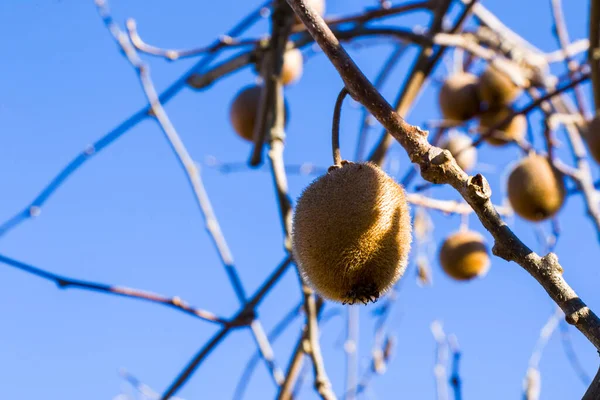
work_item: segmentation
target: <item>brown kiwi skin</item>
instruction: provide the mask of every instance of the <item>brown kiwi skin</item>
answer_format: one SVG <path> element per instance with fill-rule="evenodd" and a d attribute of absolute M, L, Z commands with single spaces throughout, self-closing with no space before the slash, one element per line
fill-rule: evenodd
<path fill-rule="evenodd" d="M 596 116 L 595 118 L 588 122 L 585 133 L 585 139 L 590 153 L 596 162 L 600 164 L 600 117 Z"/>
<path fill-rule="evenodd" d="M 518 114 L 508 122 L 496 129 L 489 135 L 484 138 L 485 142 L 493 146 L 502 146 L 514 141 L 520 141 L 525 137 L 527 128 L 527 120 L 525 116 L 521 114 Z M 502 108 L 500 109 L 487 111 L 481 114 L 479 123 L 480 125 L 479 130 L 481 134 L 485 134 L 487 130 L 504 120 L 513 113 L 513 110 L 509 108 Z"/>
<path fill-rule="evenodd" d="M 252 142 L 254 133 L 254 127 L 258 110 L 262 87 L 259 85 L 248 85 L 240 90 L 236 95 L 230 106 L 229 115 L 230 121 L 236 133 L 244 140 Z M 287 124 L 289 113 L 287 102 L 285 104 L 285 123 Z"/>
<path fill-rule="evenodd" d="M 480 99 L 486 103 L 487 103 L 489 109 L 495 109 L 509 105 L 522 93 L 522 89 L 513 82 L 510 77 L 503 72 L 492 66 L 489 64 L 479 78 L 478 90 Z"/>
<path fill-rule="evenodd" d="M 412 238 L 410 213 L 404 189 L 374 163 L 352 163 L 344 161 L 341 167 L 332 167 L 329 172 L 313 181 L 299 197 L 293 218 L 292 242 L 294 258 L 305 280 L 320 295 L 332 301 L 348 303 L 375 301 L 390 288 L 403 274 L 406 268 Z"/>
<path fill-rule="evenodd" d="M 555 215 L 563 206 L 566 193 L 563 174 L 551 164 L 544 155 L 532 154 L 523 159 L 512 169 L 507 181 L 507 192 L 510 203 L 516 214 L 527 220 L 536 222 L 547 219 Z"/>
<path fill-rule="evenodd" d="M 468 73 L 458 73 L 448 77 L 444 82 L 439 92 L 438 100 L 441 112 L 443 116 L 446 120 L 461 122 L 468 120 L 476 115 L 480 110 L 480 101 L 477 87 L 478 79 L 475 75 Z"/>
<path fill-rule="evenodd" d="M 440 142 L 440 147 L 449 150 L 460 167 L 465 171 L 471 170 L 475 165 L 477 161 L 477 149 L 472 146 L 473 141 L 470 137 L 457 131 L 452 131 Z"/>
<path fill-rule="evenodd" d="M 282 69 L 281 73 L 282 85 L 289 85 L 299 80 L 302 75 L 303 71 L 303 57 L 302 52 L 298 49 L 290 49 L 284 53 L 284 57 Z"/>
<path fill-rule="evenodd" d="M 454 233 L 446 239 L 441 247 L 439 254 L 440 264 L 447 275 L 456 280 L 461 281 L 467 281 L 486 273 L 490 265 L 489 252 L 482 235 L 474 231 L 465 230 Z"/>

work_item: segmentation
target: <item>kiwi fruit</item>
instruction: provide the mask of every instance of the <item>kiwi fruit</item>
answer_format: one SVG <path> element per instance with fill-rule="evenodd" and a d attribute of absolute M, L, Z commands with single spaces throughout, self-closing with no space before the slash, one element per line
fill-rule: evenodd
<path fill-rule="evenodd" d="M 350 303 L 375 301 L 389 289 L 403 274 L 406 268 L 412 238 L 409 208 L 403 188 L 374 163 L 354 163 L 343 161 L 341 166 L 332 166 L 328 172 L 311 183 L 299 197 L 293 218 L 292 241 L 294 259 L 307 283 L 322 296 L 335 302 Z"/>
<path fill-rule="evenodd" d="M 256 119 L 256 115 L 258 112 L 259 104 L 262 88 L 260 85 L 250 85 L 241 89 L 231 103 L 229 114 L 231 123 L 236 133 L 243 139 L 249 141 L 253 141 L 254 129 Z M 285 105 L 285 123 L 287 124 L 288 115 L 289 113 L 287 103 Z"/>
<path fill-rule="evenodd" d="M 478 90 L 480 99 L 487 103 L 488 107 L 491 109 L 497 108 L 511 104 L 521 93 L 522 89 L 514 83 L 508 75 L 489 64 L 479 78 Z"/>
<path fill-rule="evenodd" d="M 511 142 L 512 141 L 520 141 L 525 137 L 527 126 L 527 120 L 525 116 L 520 113 L 512 118 L 509 122 L 503 124 L 492 132 L 490 135 L 485 136 L 484 140 L 489 144 L 493 146 L 501 146 Z M 503 108 L 496 110 L 491 110 L 484 113 L 480 116 L 479 129 L 481 134 L 485 134 L 489 128 L 495 126 L 513 113 L 513 110 L 509 108 Z"/>
<path fill-rule="evenodd" d="M 596 117 L 587 123 L 585 135 L 585 139 L 590 153 L 596 162 L 600 164 L 600 117 L 596 115 Z"/>
<path fill-rule="evenodd" d="M 301 51 L 295 48 L 287 51 L 284 54 L 283 64 L 281 73 L 281 77 L 283 85 L 288 85 L 297 81 L 301 77 L 303 70 L 303 57 Z"/>
<path fill-rule="evenodd" d="M 441 112 L 445 119 L 453 121 L 465 121 L 476 115 L 480 109 L 480 102 L 477 87 L 478 79 L 475 75 L 468 73 L 458 73 L 450 76 L 445 80 L 439 92 L 438 100 Z"/>
<path fill-rule="evenodd" d="M 533 153 L 522 159 L 511 171 L 507 181 L 507 193 L 510 204 L 517 215 L 529 221 L 541 221 L 551 217 L 559 211 L 565 201 L 565 192 L 564 177 L 562 173 L 552 165 L 547 157 Z"/>
<path fill-rule="evenodd" d="M 316 11 L 319 15 L 323 16 L 325 12 L 325 0 L 306 0 L 305 2 L 308 7 Z M 302 24 L 302 21 L 298 18 L 297 14 L 295 18 L 296 24 Z"/>
<path fill-rule="evenodd" d="M 445 273 L 455 280 L 466 281 L 482 275 L 486 273 L 490 265 L 489 253 L 486 245 L 483 236 L 477 232 L 468 230 L 464 230 L 455 233 L 446 238 L 440 250 L 439 255 L 440 263 Z"/>
<path fill-rule="evenodd" d="M 440 142 L 440 147 L 449 150 L 458 164 L 463 170 L 467 171 L 473 168 L 477 160 L 477 152 L 476 148 L 472 146 L 473 141 L 470 137 L 457 131 L 452 131 Z"/>

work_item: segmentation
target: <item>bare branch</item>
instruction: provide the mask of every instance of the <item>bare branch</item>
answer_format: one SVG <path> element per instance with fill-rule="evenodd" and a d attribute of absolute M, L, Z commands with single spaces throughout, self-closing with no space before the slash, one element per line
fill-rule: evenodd
<path fill-rule="evenodd" d="M 308 353 L 312 361 L 315 379 L 315 388 L 323 400 L 334 400 L 336 397 L 331 388 L 331 384 L 325 370 L 324 363 L 320 349 L 316 302 L 311 290 L 305 285 L 303 288 L 305 313 L 307 322 L 306 323 L 307 329 L 306 333 L 308 348 Z"/>
<path fill-rule="evenodd" d="M 576 326 L 596 348 L 600 350 L 600 320 L 585 304 L 563 278 L 562 269 L 555 254 L 551 253 L 544 257 L 537 255 L 522 242 L 518 238 L 501 219 L 490 200 L 491 191 L 485 178 L 480 174 L 470 177 L 459 167 L 449 152 L 430 145 L 426 139 L 427 133 L 405 122 L 393 109 L 362 73 L 353 61 L 343 49 L 331 31 L 324 23 L 321 17 L 307 8 L 304 0 L 287 0 L 291 5 L 330 60 L 344 81 L 345 85 L 354 98 L 367 107 L 370 111 L 405 149 L 413 162 L 419 164 L 422 176 L 427 180 L 434 183 L 446 183 L 455 188 L 472 207 L 485 228 L 491 233 L 495 241 L 494 254 L 508 261 L 515 261 L 534 277 L 564 312 L 568 322 Z"/>
<path fill-rule="evenodd" d="M 436 384 L 436 388 L 437 400 L 448 400 L 448 384 L 447 373 L 448 351 L 448 343 L 446 335 L 443 330 L 442 325 L 439 321 L 434 321 L 431 325 L 431 331 L 436 343 L 436 361 L 434 367 L 434 373 Z"/>
<path fill-rule="evenodd" d="M 127 132 L 148 117 L 151 110 L 150 106 L 146 106 L 136 112 L 112 130 L 84 149 L 57 174 L 41 191 L 35 199 L 21 211 L 0 225 L 0 237 L 4 235 L 26 220 L 40 215 L 42 207 L 55 191 L 60 188 L 65 181 L 86 162 L 94 156 L 109 146 Z M 158 96 L 160 102 L 164 104 L 171 100 L 181 89 L 185 87 L 187 78 L 194 72 L 203 70 L 215 59 L 222 43 L 218 39 L 213 45 L 212 51 L 196 63 Z M 227 32 L 227 36 L 235 37 L 241 34 L 254 24 L 261 14 L 261 6 L 242 20 Z"/>
<path fill-rule="evenodd" d="M 233 399 L 241 400 L 247 387 L 253 372 L 257 364 L 261 357 L 260 352 L 257 351 L 248 362 L 239 380 L 234 393 Z M 281 334 L 284 333 L 286 328 L 299 316 L 302 309 L 303 303 L 301 303 L 289 311 L 275 326 L 268 334 L 268 340 L 272 342 L 278 339 Z"/>
<path fill-rule="evenodd" d="M 177 296 L 169 297 L 150 292 L 132 288 L 79 280 L 61 276 L 2 255 L 0 255 L 0 262 L 11 266 L 28 273 L 53 282 L 57 285 L 59 289 L 66 289 L 73 288 L 92 291 L 143 300 L 173 308 L 200 319 L 211 322 L 226 325 L 230 323 L 225 319 L 217 316 L 210 312 L 190 306 L 189 304 Z"/>
<path fill-rule="evenodd" d="M 119 28 L 113 20 L 107 7 L 105 0 L 96 0 L 98 11 L 108 29 L 132 66 L 136 71 L 145 94 L 150 104 L 152 112 L 169 142 L 185 172 L 205 221 L 206 228 L 217 249 L 222 262 L 237 296 L 241 303 L 245 302 L 246 295 L 236 270 L 231 252 L 224 237 L 199 173 L 198 169 L 162 106 L 149 74 L 149 68 L 141 60 L 125 34 Z"/>
<path fill-rule="evenodd" d="M 576 79 L 576 72 L 579 66 L 577 62 L 573 60 L 569 51 L 570 42 L 569 35 L 562 9 L 562 0 L 551 0 L 552 17 L 554 19 L 555 35 L 562 51 L 566 67 L 567 67 L 571 79 Z M 574 90 L 576 104 L 580 114 L 586 119 L 588 114 L 584 93 L 580 87 L 575 87 Z"/>
<path fill-rule="evenodd" d="M 461 202 L 450 200 L 440 200 L 423 196 L 415 193 L 407 193 L 407 201 L 412 204 L 441 211 L 445 213 L 460 214 L 469 214 L 475 211 L 465 202 Z M 495 206 L 499 214 L 503 216 L 512 216 L 513 212 L 512 208 L 505 206 Z"/>
<path fill-rule="evenodd" d="M 214 51 L 214 45 L 211 45 L 194 49 L 180 50 L 170 49 L 164 49 L 147 44 L 141 38 L 137 30 L 137 25 L 134 19 L 129 19 L 127 22 L 127 28 L 129 36 L 131 42 L 138 51 L 172 61 L 196 56 Z M 221 43 L 219 47 L 222 49 L 256 45 L 256 40 L 240 40 L 232 38 L 231 36 L 224 35 L 218 38 Z M 266 6 L 270 1 L 264 4 Z"/>
<path fill-rule="evenodd" d="M 441 46 L 434 55 L 433 52 L 433 46 L 423 46 L 415 62 L 407 79 L 403 85 L 395 104 L 394 108 L 399 115 L 404 118 L 426 82 L 427 78 L 431 73 L 445 52 L 446 46 Z M 436 4 L 432 23 L 428 33 L 430 37 L 433 37 L 441 31 L 444 17 L 452 1 L 444 0 L 440 0 Z M 384 132 L 369 158 L 372 161 L 378 164 L 382 163 L 386 152 L 393 139 L 389 132 Z M 477 0 L 471 0 L 469 5 L 466 6 L 463 12 L 450 32 L 452 34 L 458 32 L 461 28 L 464 21 L 470 14 L 472 7 L 476 4 Z"/>
<path fill-rule="evenodd" d="M 358 307 L 347 307 L 347 323 L 346 340 L 344 344 L 344 350 L 346 354 L 346 400 L 355 400 L 356 396 L 358 364 L 358 351 L 360 311 Z"/>
<path fill-rule="evenodd" d="M 452 361 L 452 367 L 450 379 L 450 384 L 453 390 L 455 400 L 462 400 L 462 381 L 460 375 L 459 367 L 461 355 L 461 351 L 459 346 L 458 341 L 455 335 L 449 335 L 448 338 L 449 348 L 451 353 Z"/>

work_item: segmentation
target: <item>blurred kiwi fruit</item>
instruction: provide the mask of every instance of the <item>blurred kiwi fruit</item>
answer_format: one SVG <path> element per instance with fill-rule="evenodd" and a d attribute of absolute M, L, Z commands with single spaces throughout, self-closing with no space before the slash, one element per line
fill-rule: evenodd
<path fill-rule="evenodd" d="M 512 141 L 520 141 L 525 137 L 527 128 L 527 120 L 525 116 L 519 113 L 510 120 L 494 130 L 491 134 L 484 137 L 484 140 L 489 144 L 493 146 L 501 146 L 511 142 Z M 497 110 L 490 110 L 481 114 L 479 122 L 480 127 L 479 129 L 481 134 L 485 134 L 490 129 L 503 121 L 513 113 L 513 110 L 509 108 L 502 108 Z"/>
<path fill-rule="evenodd" d="M 438 100 L 441 112 L 443 116 L 446 120 L 457 121 L 465 121 L 475 116 L 480 111 L 480 101 L 477 87 L 478 79 L 475 75 L 468 73 L 458 73 L 449 76 L 444 82 L 439 92 Z"/>
<path fill-rule="evenodd" d="M 243 139 L 247 141 L 253 141 L 254 129 L 262 88 L 260 85 L 250 85 L 241 89 L 236 95 L 230 106 L 229 114 L 231 123 L 236 133 Z M 285 106 L 285 124 L 287 125 L 289 111 L 286 101 Z"/>
<path fill-rule="evenodd" d="M 468 230 L 462 230 L 448 236 L 441 247 L 439 254 L 440 264 L 447 275 L 456 280 L 462 281 L 466 281 L 482 275 L 486 273 L 490 265 L 489 253 L 483 236 L 477 232 Z"/>
<path fill-rule="evenodd" d="M 551 164 L 547 157 L 533 153 L 521 160 L 511 171 L 507 181 L 507 193 L 509 201 L 516 214 L 529 221 L 542 221 L 555 215 L 561 208 L 564 202 L 566 193 L 563 174 Z"/>
<path fill-rule="evenodd" d="M 468 135 L 455 131 L 450 131 L 446 137 L 441 141 L 440 146 L 441 148 L 449 150 L 460 167 L 465 171 L 471 170 L 477 162 L 477 149 L 472 146 L 473 141 Z"/>
<path fill-rule="evenodd" d="M 522 89 L 513 82 L 509 76 L 495 67 L 488 64 L 487 68 L 484 71 L 479 78 L 478 90 L 480 99 L 488 104 L 489 109 L 493 109 L 509 105 L 522 93 Z"/>

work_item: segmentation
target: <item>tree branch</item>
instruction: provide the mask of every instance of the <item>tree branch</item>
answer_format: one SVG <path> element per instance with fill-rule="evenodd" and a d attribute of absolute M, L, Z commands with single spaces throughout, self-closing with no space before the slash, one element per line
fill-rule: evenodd
<path fill-rule="evenodd" d="M 224 325 L 230 324 L 226 319 L 217 316 L 210 312 L 190 306 L 189 304 L 177 296 L 169 297 L 150 292 L 132 288 L 79 280 L 55 274 L 5 256 L 0 255 L 0 262 L 41 278 L 54 282 L 59 289 L 66 289 L 73 288 L 92 291 L 148 301 L 153 303 L 160 304 L 170 307 L 203 320 Z"/>
<path fill-rule="evenodd" d="M 368 109 L 374 116 L 403 147 L 409 155 L 412 162 L 419 164 L 422 177 L 433 183 L 448 183 L 457 190 L 474 210 L 483 225 L 492 235 L 495 241 L 493 249 L 494 254 L 507 260 L 516 262 L 534 277 L 565 313 L 567 321 L 577 327 L 597 349 L 600 349 L 600 320 L 585 304 L 563 278 L 561 266 L 556 255 L 551 253 L 542 258 L 528 248 L 510 229 L 502 220 L 490 200 L 491 191 L 486 179 L 480 174 L 470 177 L 457 165 L 450 152 L 430 145 L 427 140 L 427 133 L 415 126 L 410 125 L 403 120 L 372 85 L 344 50 L 329 28 L 325 24 L 321 17 L 308 8 L 304 0 L 287 0 L 308 28 L 311 34 L 338 71 L 351 95 Z"/>

